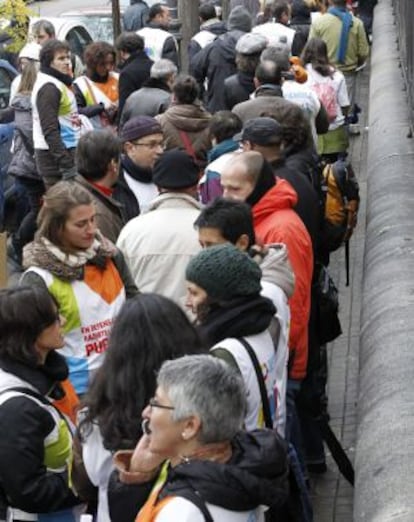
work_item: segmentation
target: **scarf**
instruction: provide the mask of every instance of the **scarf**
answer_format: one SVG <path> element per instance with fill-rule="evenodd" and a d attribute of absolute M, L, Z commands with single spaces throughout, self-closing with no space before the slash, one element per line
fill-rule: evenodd
<path fill-rule="evenodd" d="M 103 76 L 100 75 L 94 70 L 90 71 L 88 71 L 88 76 L 90 80 L 96 83 L 106 83 L 108 80 L 109 76 L 109 72 L 108 72 Z"/>
<path fill-rule="evenodd" d="M 353 18 L 351 14 L 345 8 L 333 7 L 328 8 L 328 13 L 339 18 L 342 22 L 342 27 L 339 46 L 337 54 L 337 62 L 344 64 L 348 45 L 348 40 L 349 32 L 353 24 Z"/>
<path fill-rule="evenodd" d="M 268 327 L 275 312 L 275 308 L 270 300 L 257 294 L 257 296 L 246 297 L 234 299 L 230 301 L 212 304 L 203 322 L 198 328 L 203 339 L 207 342 L 210 348 L 225 338 L 237 338 L 257 334 L 262 332 Z"/>
<path fill-rule="evenodd" d="M 152 169 L 148 168 L 149 169 L 144 169 L 139 166 L 132 161 L 127 155 L 121 155 L 121 163 L 122 167 L 131 177 L 137 181 L 148 184 L 153 182 L 152 179 Z"/>
<path fill-rule="evenodd" d="M 98 233 L 92 246 L 86 250 L 80 250 L 75 253 L 69 254 L 64 252 L 57 246 L 44 237 L 35 240 L 24 248 L 23 257 L 23 266 L 26 270 L 31 267 L 37 267 L 47 270 L 57 277 L 64 280 L 82 280 L 84 275 L 84 268 L 87 263 L 91 263 L 103 269 L 106 265 L 107 259 L 113 257 L 116 252 L 116 247 L 107 239 Z"/>
<path fill-rule="evenodd" d="M 213 147 L 207 154 L 208 162 L 212 162 L 219 157 L 227 153 L 234 152 L 240 148 L 240 144 L 232 138 L 229 138 L 222 141 Z"/>
<path fill-rule="evenodd" d="M 267 192 L 274 186 L 276 182 L 272 167 L 270 165 L 265 159 L 258 179 L 253 191 L 246 200 L 246 203 L 253 207 L 264 195 Z"/>
<path fill-rule="evenodd" d="M 40 66 L 40 71 L 45 74 L 49 75 L 57 79 L 63 83 L 68 87 L 72 87 L 71 86 L 73 82 L 73 77 L 69 75 L 64 74 L 55 69 L 51 67 L 44 66 Z"/>

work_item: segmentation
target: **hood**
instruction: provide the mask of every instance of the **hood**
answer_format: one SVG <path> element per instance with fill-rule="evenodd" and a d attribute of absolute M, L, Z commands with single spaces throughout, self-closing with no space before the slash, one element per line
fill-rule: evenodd
<path fill-rule="evenodd" d="M 253 258 L 259 257 L 258 261 L 262 272 L 262 280 L 280 287 L 285 293 L 288 299 L 293 295 L 295 280 L 290 261 L 288 257 L 286 244 L 280 243 L 273 243 L 275 244 L 265 245 L 268 250 L 264 256 L 256 256 Z"/>
<path fill-rule="evenodd" d="M 248 10 L 243 7 L 239 5 L 233 8 L 230 13 L 227 22 L 227 27 L 228 31 L 237 30 L 245 32 L 250 32 L 252 28 L 252 18 Z"/>
<path fill-rule="evenodd" d="M 216 35 L 220 35 L 226 32 L 227 30 L 226 24 L 218 19 L 210 19 L 205 22 L 201 25 L 200 30 L 207 30 Z"/>
<path fill-rule="evenodd" d="M 180 489 L 188 489 L 188 485 L 199 493 L 203 500 L 214 505 L 233 511 L 244 511 L 254 509 L 261 505 L 270 506 L 280 506 L 286 501 L 288 493 L 288 466 L 285 442 L 273 430 L 257 430 L 250 432 L 240 432 L 232 441 L 233 454 L 229 462 L 225 463 L 197 460 L 187 462 L 170 469 L 168 479 L 161 496 L 172 495 L 179 495 Z"/>
<path fill-rule="evenodd" d="M 17 93 L 13 98 L 10 104 L 11 107 L 16 111 L 31 111 L 32 109 L 31 98 L 31 94 L 29 94 Z"/>
<path fill-rule="evenodd" d="M 278 210 L 292 209 L 297 203 L 298 197 L 296 192 L 290 184 L 285 180 L 278 178 L 276 184 L 264 194 L 264 195 L 252 208 L 254 223 L 256 225 Z"/>
<path fill-rule="evenodd" d="M 235 47 L 238 40 L 245 32 L 236 29 L 225 33 L 218 37 L 214 42 L 216 48 L 222 60 L 231 64 L 235 67 L 235 54 L 236 56 Z"/>
<path fill-rule="evenodd" d="M 295 0 L 291 6 L 291 19 L 290 24 L 311 24 L 311 14 L 310 9 L 303 0 Z"/>
<path fill-rule="evenodd" d="M 172 105 L 161 117 L 179 129 L 188 132 L 199 132 L 204 130 L 208 127 L 211 117 L 210 113 L 205 110 L 200 103 L 196 103 L 192 104 L 182 104 Z"/>

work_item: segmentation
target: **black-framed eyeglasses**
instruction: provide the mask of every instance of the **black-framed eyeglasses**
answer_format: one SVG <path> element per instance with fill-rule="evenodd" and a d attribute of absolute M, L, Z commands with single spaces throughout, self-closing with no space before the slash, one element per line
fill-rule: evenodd
<path fill-rule="evenodd" d="M 164 405 L 159 403 L 155 398 L 151 398 L 148 403 L 151 408 L 159 408 L 169 410 L 174 410 L 175 408 L 174 406 Z"/>

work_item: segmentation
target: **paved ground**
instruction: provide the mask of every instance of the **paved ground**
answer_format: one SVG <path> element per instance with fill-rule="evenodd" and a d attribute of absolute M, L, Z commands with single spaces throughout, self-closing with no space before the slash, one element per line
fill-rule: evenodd
<path fill-rule="evenodd" d="M 345 256 L 343 248 L 331 257 L 330 272 L 338 287 L 340 296 L 340 313 L 343 335 L 328 346 L 329 374 L 328 388 L 330 425 L 353 462 L 356 438 L 356 404 L 357 400 L 360 314 L 363 262 L 365 238 L 366 188 L 366 170 L 368 131 L 367 127 L 368 114 L 369 68 L 360 73 L 357 101 L 363 110 L 360 120 L 361 135 L 351 138 L 351 159 L 360 184 L 361 203 L 357 229 L 350 243 L 350 287 L 345 287 Z M 311 476 L 311 490 L 314 507 L 314 522 L 351 522 L 353 518 L 353 489 L 341 476 L 333 459 L 328 455 L 328 471 L 323 476 Z"/>

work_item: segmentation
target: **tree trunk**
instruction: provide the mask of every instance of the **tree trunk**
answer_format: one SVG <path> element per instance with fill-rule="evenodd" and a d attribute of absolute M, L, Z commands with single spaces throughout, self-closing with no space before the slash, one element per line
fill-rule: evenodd
<path fill-rule="evenodd" d="M 120 11 L 119 0 L 111 0 L 112 2 L 113 29 L 114 41 L 114 42 L 121 32 L 121 24 Z"/>
<path fill-rule="evenodd" d="M 180 55 L 181 69 L 183 72 L 188 71 L 188 46 L 192 36 L 198 32 L 199 28 L 199 21 L 198 16 L 199 2 L 194 0 L 178 0 L 178 14 L 181 24 L 181 32 L 182 36 L 180 44 Z"/>

